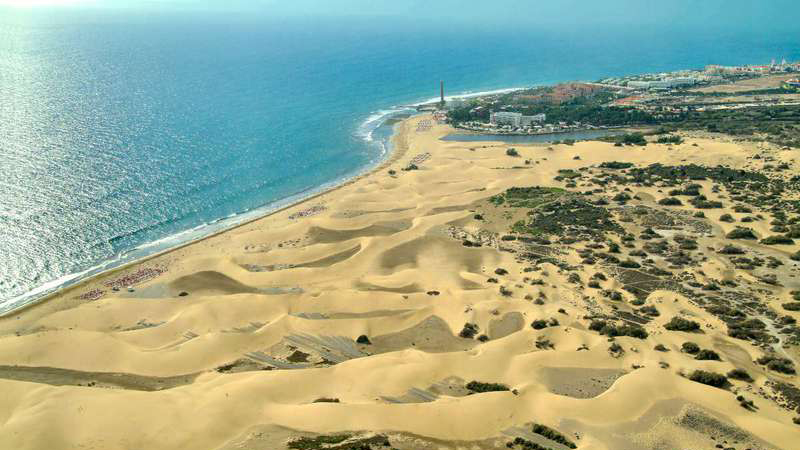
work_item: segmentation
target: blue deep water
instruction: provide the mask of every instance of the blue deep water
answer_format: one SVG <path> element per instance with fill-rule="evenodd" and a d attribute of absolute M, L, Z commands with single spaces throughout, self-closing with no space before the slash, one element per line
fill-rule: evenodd
<path fill-rule="evenodd" d="M 557 29 L 442 26 L 432 22 L 381 18 L 319 19 L 221 18 L 214 15 L 127 15 L 111 12 L 84 14 L 62 12 L 0 11 L 0 313 L 16 307 L 43 293 L 97 271 L 193 239 L 318 190 L 378 163 L 386 152 L 387 129 L 380 124 L 401 106 L 438 96 L 439 79 L 444 80 L 449 95 L 578 79 L 591 80 L 613 75 L 701 67 L 706 64 L 768 63 L 772 58 L 800 59 L 800 44 L 792 33 L 686 33 L 655 29 Z"/>

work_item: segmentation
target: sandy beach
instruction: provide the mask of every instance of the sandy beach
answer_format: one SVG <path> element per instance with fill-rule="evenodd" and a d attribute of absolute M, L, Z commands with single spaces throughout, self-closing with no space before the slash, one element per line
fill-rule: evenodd
<path fill-rule="evenodd" d="M 676 449 L 681 448 L 792 449 L 800 442 L 800 426 L 793 423 L 800 396 L 789 388 L 798 382 L 797 375 L 774 370 L 756 361 L 767 353 L 800 362 L 797 346 L 785 345 L 786 335 L 767 327 L 779 342 L 731 338 L 726 321 L 711 313 L 703 296 L 673 283 L 693 280 L 727 294 L 751 295 L 783 316 L 800 319 L 800 312 L 781 309 L 799 287 L 797 262 L 790 259 L 800 248 L 799 244 L 766 245 L 757 240 L 772 235 L 770 211 L 736 209 L 733 192 L 711 179 L 693 181 L 708 199 L 724 204 L 699 216 L 685 196 L 679 206 L 659 203 L 672 188 L 658 183 L 620 184 L 602 163 L 725 166 L 788 178 L 800 169 L 794 153 L 763 142 L 746 142 L 719 135 L 683 133 L 684 143 L 618 147 L 605 142 L 579 142 L 573 145 L 509 144 L 440 141 L 453 130 L 423 114 L 398 123 L 393 141 L 395 153 L 383 166 L 332 190 L 258 220 L 84 282 L 0 320 L 0 449 L 220 449 L 353 448 L 360 442 L 400 449 L 500 449 L 517 437 L 550 449 Z M 607 199 L 609 218 L 622 232 L 594 240 L 535 237 L 509 231 L 532 216 L 528 208 L 511 206 L 508 189 L 533 186 L 556 188 L 545 195 L 547 202 L 564 202 L 564 188 L 586 198 Z M 623 246 L 619 260 L 653 258 L 653 265 L 670 276 L 630 271 L 592 254 L 612 241 Z M 697 369 L 722 374 L 741 368 L 753 378 L 749 382 L 731 378 L 722 389 L 690 380 Z M 592 323 L 598 320 L 637 324 L 648 332 L 645 338 L 600 333 Z M 751 259 L 780 260 L 782 266 L 746 268 L 719 250 L 732 243 Z M 679 264 L 650 250 L 653 233 L 685 251 Z M 341 443 L 302 447 L 297 442 L 322 436 L 343 436 Z M 668 330 L 674 316 L 699 323 L 698 331 Z M 726 235 L 745 224 L 759 239 L 731 241 Z M 683 345 L 690 341 L 720 358 L 699 359 Z M 560 432 L 564 441 L 532 431 L 535 423 Z M 626 247 L 622 235 L 651 235 Z M 500 384 L 507 389 L 480 389 L 472 381 Z M 766 170 L 785 163 L 785 173 Z M 750 409 L 737 396 L 755 402 Z"/>

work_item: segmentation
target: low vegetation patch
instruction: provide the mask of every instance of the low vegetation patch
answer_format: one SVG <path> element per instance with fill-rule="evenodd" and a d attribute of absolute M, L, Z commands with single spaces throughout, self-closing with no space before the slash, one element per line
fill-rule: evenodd
<path fill-rule="evenodd" d="M 729 239 L 756 240 L 757 238 L 754 232 L 751 228 L 743 227 L 738 227 L 733 230 L 729 232 L 726 236 Z"/>
<path fill-rule="evenodd" d="M 531 450 L 553 450 L 548 447 L 544 447 L 538 444 L 520 437 L 516 437 L 514 440 L 507 443 L 506 447 L 510 449 Z"/>
<path fill-rule="evenodd" d="M 780 235 L 774 235 L 765 238 L 760 241 L 762 244 L 769 245 L 794 245 L 794 240 L 786 236 Z"/>
<path fill-rule="evenodd" d="M 566 192 L 564 189 L 551 187 L 541 187 L 535 186 L 533 187 L 513 187 L 509 189 L 504 193 L 491 197 L 490 202 L 496 205 L 501 205 L 506 204 L 511 207 L 518 208 L 535 208 L 543 204 L 554 200 L 562 195 Z"/>
<path fill-rule="evenodd" d="M 694 370 L 689 376 L 689 380 L 715 387 L 720 388 L 724 387 L 727 383 L 727 379 L 724 375 L 713 372 L 706 371 L 702 370 Z"/>
<path fill-rule="evenodd" d="M 720 356 L 715 351 L 707 349 L 703 349 L 698 352 L 695 356 L 695 360 L 711 360 L 720 361 Z"/>
<path fill-rule="evenodd" d="M 749 373 L 743 369 L 735 368 L 728 372 L 727 375 L 728 378 L 748 382 L 754 381 Z"/>
<path fill-rule="evenodd" d="M 599 236 L 606 232 L 622 233 L 624 231 L 620 225 L 613 220 L 613 216 L 606 208 L 594 205 L 585 199 L 572 195 L 568 195 L 557 200 L 551 197 L 552 201 L 540 203 L 539 207 L 530 212 L 530 218 L 526 221 L 517 222 L 512 228 L 514 232 L 533 235 L 565 235 L 577 237 L 582 235 Z"/>
<path fill-rule="evenodd" d="M 316 399 L 311 403 L 340 403 L 340 400 L 337 398 L 331 398 L 323 397 L 321 398 Z"/>
<path fill-rule="evenodd" d="M 497 383 L 488 383 L 476 381 L 472 381 L 466 384 L 466 388 L 473 393 L 497 392 L 504 391 L 510 391 L 509 387 L 503 384 Z"/>
<path fill-rule="evenodd" d="M 459 336 L 463 338 L 472 339 L 478 333 L 479 329 L 478 325 L 473 323 L 466 323 L 463 328 L 459 334 Z"/>
<path fill-rule="evenodd" d="M 681 200 L 675 197 L 667 197 L 658 201 L 659 204 L 665 206 L 681 206 L 682 204 Z"/>
<path fill-rule="evenodd" d="M 683 143 L 683 139 L 679 136 L 675 135 L 670 135 L 666 136 L 662 136 L 658 138 L 656 142 L 659 144 L 679 144 Z"/>
<path fill-rule="evenodd" d="M 594 320 L 590 323 L 589 330 L 596 331 L 603 335 L 611 337 L 626 336 L 642 339 L 645 339 L 649 336 L 647 332 L 644 328 L 627 324 L 622 325 L 618 325 L 602 320 Z"/>
<path fill-rule="evenodd" d="M 656 177 L 663 181 L 675 183 L 684 182 L 688 180 L 710 180 L 725 183 L 747 182 L 760 183 L 767 183 L 770 179 L 761 173 L 757 172 L 734 169 L 722 166 L 710 167 L 693 164 L 674 166 L 668 166 L 657 163 L 643 168 L 630 169 L 629 173 L 634 177 L 635 181 L 642 182 L 653 182 Z"/>
<path fill-rule="evenodd" d="M 700 348 L 696 343 L 692 342 L 684 342 L 682 345 L 682 351 L 689 354 L 697 354 L 700 350 Z"/>
<path fill-rule="evenodd" d="M 538 424 L 534 424 L 532 430 L 533 432 L 553 441 L 568 447 L 568 448 L 573 449 L 577 448 L 576 444 L 564 435 L 558 431 L 544 425 Z"/>
<path fill-rule="evenodd" d="M 770 370 L 789 375 L 794 375 L 796 372 L 794 365 L 791 360 L 773 355 L 765 355 L 755 361 L 760 365 L 765 365 Z"/>
<path fill-rule="evenodd" d="M 642 133 L 631 133 L 629 134 L 625 134 L 614 137 L 616 145 L 634 145 L 645 146 L 647 145 L 647 141 Z"/>
<path fill-rule="evenodd" d="M 287 445 L 289 449 L 296 450 L 368 450 L 391 447 L 388 437 L 381 435 L 360 438 L 350 434 L 342 434 L 340 435 L 326 435 L 314 437 L 304 437 L 292 440 Z"/>
<path fill-rule="evenodd" d="M 612 161 L 608 162 L 604 162 L 600 164 L 600 168 L 617 170 L 622 169 L 627 169 L 633 167 L 633 163 L 625 162 Z"/>
<path fill-rule="evenodd" d="M 775 338 L 773 337 L 765 331 L 766 324 L 757 318 L 750 318 L 752 319 L 740 320 L 728 320 L 726 324 L 728 328 L 728 335 L 735 338 L 745 340 L 754 340 L 752 341 L 767 343 L 772 342 Z"/>
<path fill-rule="evenodd" d="M 664 328 L 671 331 L 676 331 L 695 332 L 700 330 L 700 324 L 694 321 L 675 316 L 669 322 L 664 325 Z"/>

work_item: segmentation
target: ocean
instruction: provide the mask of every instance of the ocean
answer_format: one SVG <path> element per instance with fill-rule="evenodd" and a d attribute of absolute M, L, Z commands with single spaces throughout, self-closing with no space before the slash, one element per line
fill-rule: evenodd
<path fill-rule="evenodd" d="M 402 107 L 438 96 L 439 80 L 444 80 L 448 96 L 571 80 L 593 80 L 608 76 L 702 67 L 707 64 L 767 63 L 774 58 L 800 59 L 800 44 L 791 33 L 687 33 L 649 28 L 576 30 L 529 28 L 508 30 L 375 17 L 341 19 L 224 17 L 214 14 L 125 14 L 118 12 L 0 11 L 0 313 L 10 311 L 48 292 L 92 274 L 208 234 L 307 196 L 376 165 L 387 154 L 388 118 L 408 111 Z"/>

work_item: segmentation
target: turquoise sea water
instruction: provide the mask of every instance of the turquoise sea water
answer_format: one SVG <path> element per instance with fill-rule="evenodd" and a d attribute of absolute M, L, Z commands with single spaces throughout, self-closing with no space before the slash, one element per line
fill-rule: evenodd
<path fill-rule="evenodd" d="M 768 62 L 772 58 L 800 59 L 800 44 L 790 34 L 739 33 L 704 35 L 701 30 L 689 34 L 650 29 L 545 30 L 536 28 L 511 30 L 447 27 L 435 23 L 373 18 L 326 20 L 223 19 L 213 16 L 123 16 L 112 13 L 80 14 L 27 12 L 0 15 L 0 313 L 55 288 L 102 269 L 173 246 L 253 216 L 346 178 L 381 160 L 389 131 L 380 125 L 403 105 L 436 97 L 440 78 L 445 81 L 449 95 L 562 81 L 721 64 Z"/>

